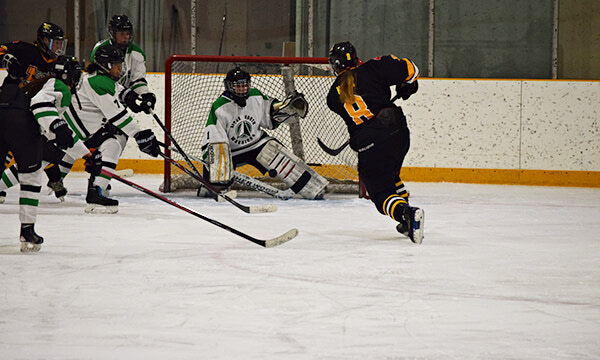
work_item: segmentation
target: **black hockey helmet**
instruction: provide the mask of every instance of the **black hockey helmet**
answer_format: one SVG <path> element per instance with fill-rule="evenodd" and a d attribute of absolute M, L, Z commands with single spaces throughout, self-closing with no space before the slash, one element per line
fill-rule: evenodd
<path fill-rule="evenodd" d="M 94 59 L 94 63 L 107 75 L 112 78 L 116 81 L 120 76 L 116 78 L 109 74 L 113 64 L 119 64 L 123 63 L 124 59 L 124 54 L 117 46 L 107 43 L 100 46 L 95 50 Z"/>
<path fill-rule="evenodd" d="M 123 52 L 133 40 L 133 26 L 129 18 L 125 15 L 114 15 L 110 20 L 108 24 L 108 31 L 112 44 L 118 46 Z M 120 31 L 128 31 L 130 36 L 127 44 L 121 44 L 117 43 L 116 33 Z"/>
<path fill-rule="evenodd" d="M 67 46 L 67 40 L 64 36 L 64 32 L 62 28 L 54 23 L 44 22 L 38 27 L 36 42 L 39 48 L 53 59 L 64 54 Z"/>
<path fill-rule="evenodd" d="M 329 62 L 335 74 L 338 75 L 347 69 L 351 69 L 356 67 L 358 63 L 358 59 L 355 47 L 351 43 L 346 41 L 347 42 L 341 42 L 334 45 L 331 47 L 329 55 Z"/>
<path fill-rule="evenodd" d="M 226 91 L 238 105 L 245 106 L 246 102 L 246 98 L 248 100 L 251 83 L 250 74 L 243 70 L 238 66 L 237 67 L 229 71 L 224 79 L 224 83 Z"/>
<path fill-rule="evenodd" d="M 74 92 L 78 85 L 81 78 L 82 72 L 82 67 L 78 60 L 74 57 L 64 56 L 59 56 L 56 60 L 52 72 L 55 76 L 69 86 L 70 86 L 72 92 Z"/>

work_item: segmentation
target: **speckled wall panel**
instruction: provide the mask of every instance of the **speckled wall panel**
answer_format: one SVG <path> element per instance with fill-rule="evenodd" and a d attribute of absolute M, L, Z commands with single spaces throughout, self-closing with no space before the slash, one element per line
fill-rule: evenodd
<path fill-rule="evenodd" d="M 420 79 L 419 92 L 406 101 L 398 101 L 405 111 L 411 131 L 411 147 L 404 166 L 429 167 L 492 168 L 499 169 L 517 169 L 519 165 L 520 97 L 520 81 L 478 80 L 442 80 Z"/>
<path fill-rule="evenodd" d="M 556 81 L 523 81 L 522 138 L 522 152 L 521 169 L 527 169 L 600 171 L 600 82 Z"/>

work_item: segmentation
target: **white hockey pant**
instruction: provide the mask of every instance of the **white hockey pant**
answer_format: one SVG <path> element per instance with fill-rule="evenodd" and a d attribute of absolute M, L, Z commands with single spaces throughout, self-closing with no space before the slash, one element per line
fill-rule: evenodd
<path fill-rule="evenodd" d="M 328 184 L 327 180 L 318 174 L 309 166 L 303 161 L 289 150 L 275 140 L 269 140 L 257 157 L 257 161 L 264 166 L 270 171 L 272 170 L 276 171 L 276 178 L 283 182 L 295 193 L 299 194 L 306 199 L 315 199 L 321 197 L 325 189 Z"/>
<path fill-rule="evenodd" d="M 98 148 L 102 155 L 102 169 L 112 174 L 114 174 L 118 162 L 127 142 L 127 137 L 124 135 L 114 135 L 114 138 L 110 137 L 103 141 L 101 145 Z M 110 181 L 110 177 L 101 174 L 95 177 L 92 184 L 94 186 L 99 186 L 105 192 Z"/>
<path fill-rule="evenodd" d="M 18 177 L 20 181 L 20 192 L 19 205 L 20 203 L 19 217 L 21 224 L 32 224 L 36 222 L 37 214 L 37 210 L 39 202 L 41 187 L 43 170 L 41 167 L 34 172 L 26 173 L 19 173 Z"/>

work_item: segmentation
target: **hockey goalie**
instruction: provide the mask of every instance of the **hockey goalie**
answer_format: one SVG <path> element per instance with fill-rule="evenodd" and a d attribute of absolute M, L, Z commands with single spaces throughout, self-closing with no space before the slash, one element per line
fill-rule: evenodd
<path fill-rule="evenodd" d="M 274 129 L 281 124 L 305 117 L 308 111 L 308 104 L 303 95 L 296 92 L 282 101 L 264 95 L 260 90 L 251 87 L 251 75 L 237 66 L 228 72 L 224 80 L 225 91 L 221 95 L 212 105 L 203 134 L 202 149 L 204 168 L 204 178 L 220 190 L 225 190 L 232 185 L 232 173 L 236 168 L 248 164 L 252 165 L 262 173 L 276 178 L 305 199 L 322 199 L 328 182 L 302 160 L 285 147 L 276 139 L 268 135 L 263 129 Z M 209 196 L 208 191 L 201 187 L 198 191 L 198 196 Z"/>

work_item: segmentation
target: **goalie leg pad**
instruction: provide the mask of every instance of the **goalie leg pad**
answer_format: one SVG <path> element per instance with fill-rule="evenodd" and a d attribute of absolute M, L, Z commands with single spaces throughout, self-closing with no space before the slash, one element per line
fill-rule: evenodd
<path fill-rule="evenodd" d="M 209 174 L 209 182 L 219 184 L 226 184 L 230 183 L 232 174 L 232 158 L 229 143 L 212 143 L 208 145 L 206 161 Z"/>
<path fill-rule="evenodd" d="M 308 165 L 289 150 L 275 140 L 269 140 L 257 156 L 257 161 L 268 169 L 270 174 L 275 173 L 275 177 L 284 183 L 295 193 L 299 194 L 306 199 L 321 199 L 329 182 L 317 173 Z"/>

